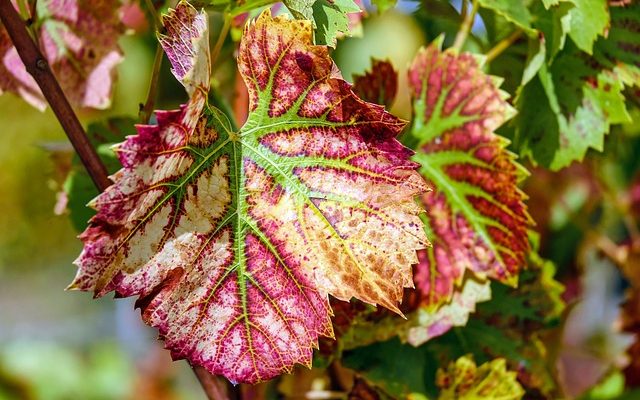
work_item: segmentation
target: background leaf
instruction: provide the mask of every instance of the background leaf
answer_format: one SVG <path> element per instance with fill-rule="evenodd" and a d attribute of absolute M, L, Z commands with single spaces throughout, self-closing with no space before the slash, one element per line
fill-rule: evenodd
<path fill-rule="evenodd" d="M 505 149 L 507 142 L 492 132 L 514 113 L 505 99 L 507 94 L 498 89 L 495 80 L 481 71 L 479 62 L 469 53 L 457 55 L 453 50 L 441 51 L 436 43 L 418 53 L 409 73 L 414 99 L 415 117 L 412 128 L 412 139 L 407 139 L 419 152 L 413 157 L 420 165 L 420 171 L 434 187 L 434 191 L 423 196 L 422 201 L 428 213 L 425 222 L 427 232 L 433 243 L 433 247 L 419 253 L 420 261 L 415 274 L 416 285 L 423 297 L 424 306 L 434 309 L 448 302 L 467 271 L 472 272 L 480 281 L 489 277 L 514 284 L 528 249 L 526 229 L 532 223 L 523 202 L 524 195 L 516 186 L 524 171 L 514 161 L 514 156 Z"/>

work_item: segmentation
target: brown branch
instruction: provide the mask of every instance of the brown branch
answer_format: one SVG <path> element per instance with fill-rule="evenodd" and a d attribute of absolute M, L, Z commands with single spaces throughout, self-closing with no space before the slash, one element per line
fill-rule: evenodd
<path fill-rule="evenodd" d="M 73 146 L 96 186 L 102 191 L 112 184 L 108 177 L 107 171 L 85 134 L 84 130 L 44 57 L 40 52 L 28 33 L 24 22 L 9 0 L 0 0 L 0 18 L 18 52 L 21 59 L 27 70 L 34 78 L 59 121 Z"/>
<path fill-rule="evenodd" d="M 27 70 L 34 78 L 59 121 L 74 148 L 99 191 L 103 191 L 112 184 L 105 167 L 88 139 L 84 130 L 44 57 L 28 34 L 26 25 L 9 0 L 0 0 L 0 19 L 4 25 Z M 194 372 L 201 384 L 209 399 L 234 400 L 228 395 L 238 390 L 229 390 L 224 379 L 214 376 L 201 367 L 193 367 Z"/>
<path fill-rule="evenodd" d="M 218 377 L 211 374 L 204 368 L 200 366 L 193 366 L 192 369 L 199 381 L 209 400 L 237 400 L 239 392 L 238 387 L 234 387 L 223 378 Z"/>

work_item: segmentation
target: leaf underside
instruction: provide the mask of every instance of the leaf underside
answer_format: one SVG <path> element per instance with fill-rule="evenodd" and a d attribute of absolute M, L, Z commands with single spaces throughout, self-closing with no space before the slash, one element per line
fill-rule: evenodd
<path fill-rule="evenodd" d="M 334 66 L 325 47 L 312 45 L 312 27 L 310 21 L 293 21 L 283 17 L 272 18 L 268 11 L 246 26 L 239 50 L 238 65 L 249 91 L 250 109 L 247 123 L 235 133 L 223 114 L 207 104 L 205 84 L 196 78 L 208 64 L 206 51 L 184 54 L 163 40 L 175 74 L 192 93 L 190 101 L 178 111 L 157 111 L 157 125 L 138 127 L 138 135 L 130 137 L 116 149 L 123 168 L 113 176 L 114 184 L 91 203 L 98 213 L 81 236 L 85 248 L 76 262 L 80 268 L 71 288 L 94 291 L 97 297 L 113 290 L 119 296 L 138 296 L 145 322 L 158 328 L 174 358 L 184 358 L 234 382 L 255 383 L 291 370 L 295 363 L 309 364 L 319 335 L 332 336 L 328 294 L 346 301 L 353 297 L 397 311 L 403 288 L 412 286 L 411 265 L 417 262 L 416 251 L 427 244 L 414 197 L 428 189 L 409 158 L 413 154 L 395 139 L 405 123 L 385 112 L 381 106 L 363 102 L 354 95 L 349 84 L 333 75 Z M 196 10 L 182 1 L 172 13 L 187 13 L 197 21 Z M 184 40 L 198 41 L 199 33 Z"/>

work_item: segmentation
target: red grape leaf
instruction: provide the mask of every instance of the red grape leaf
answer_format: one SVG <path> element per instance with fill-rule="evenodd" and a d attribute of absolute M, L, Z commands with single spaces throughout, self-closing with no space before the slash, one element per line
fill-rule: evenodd
<path fill-rule="evenodd" d="M 38 27 L 38 43 L 54 74 L 72 105 L 100 109 L 108 108 L 111 103 L 111 93 L 116 71 L 115 67 L 122 61 L 122 54 L 116 42 L 123 30 L 119 14 L 120 1 L 116 0 L 83 1 L 75 0 L 42 0 L 37 3 L 37 11 L 34 24 Z M 0 92 L 9 91 L 18 94 L 35 107 L 43 111 L 46 106 L 46 102 L 36 82 L 27 71 L 10 39 L 5 29 L 0 25 Z"/>
<path fill-rule="evenodd" d="M 165 34 L 159 36 L 160 42 L 172 66 L 172 73 L 185 87 L 191 96 L 197 87 L 208 90 L 211 71 L 210 70 L 208 15 L 203 12 L 198 12 L 194 7 L 178 6 L 171 14 L 163 16 L 162 20 L 165 28 Z"/>
<path fill-rule="evenodd" d="M 385 105 L 388 109 L 392 105 L 397 93 L 398 79 L 397 73 L 390 61 L 383 61 L 372 58 L 372 62 L 371 71 L 366 71 L 364 75 L 354 75 L 354 91 L 358 96 L 367 101 Z"/>
<path fill-rule="evenodd" d="M 416 251 L 427 244 L 414 197 L 428 189 L 408 151 L 395 139 L 405 124 L 379 106 L 361 101 L 353 94 L 349 84 L 339 78 L 326 46 L 312 46 L 312 27 L 310 21 L 294 21 L 265 12 L 246 27 L 239 47 L 238 67 L 249 90 L 250 110 L 246 124 L 235 133 L 223 114 L 206 103 L 206 88 L 195 90 L 187 105 L 176 111 L 157 111 L 157 126 L 138 126 L 138 135 L 129 137 L 116 151 L 124 168 L 113 176 L 114 184 L 91 203 L 98 211 L 81 237 L 85 248 L 76 262 L 80 268 L 71 288 L 94 291 L 97 297 L 114 290 L 118 296 L 138 296 L 145 322 L 158 328 L 174 358 L 184 358 L 234 382 L 256 383 L 290 370 L 296 362 L 310 365 L 313 347 L 317 347 L 318 335 L 332 336 L 328 294 L 345 301 L 353 297 L 399 312 L 397 304 L 402 298 L 403 288 L 412 286 L 411 265 L 417 262 Z M 203 50 L 181 56 L 169 54 L 176 76 L 201 76 L 209 54 Z M 181 2 L 170 15 L 198 13 L 186 2 Z M 167 53 L 180 52 L 179 41 L 163 40 Z M 180 73 L 179 58 L 185 71 L 195 69 L 192 75 Z M 194 80 L 182 80 L 186 88 Z"/>
<path fill-rule="evenodd" d="M 411 132 L 418 153 L 412 158 L 421 164 L 420 172 L 434 188 L 433 192 L 423 194 L 422 200 L 427 211 L 426 225 L 427 233 L 433 242 L 433 247 L 419 252 L 420 264 L 416 267 L 415 283 L 423 295 L 423 304 L 430 308 L 436 308 L 450 301 L 454 292 L 468 270 L 479 279 L 493 278 L 507 284 L 516 284 L 518 271 L 524 265 L 529 246 L 527 230 L 533 223 L 523 202 L 525 195 L 516 186 L 524 171 L 514 160 L 515 156 L 505 149 L 508 141 L 492 132 L 514 114 L 505 99 L 507 95 L 498 89 L 499 83 L 496 78 L 483 74 L 478 58 L 468 53 L 457 54 L 454 50 L 440 51 L 441 39 L 426 48 L 420 51 L 409 70 L 409 83 L 413 91 L 415 118 Z"/>

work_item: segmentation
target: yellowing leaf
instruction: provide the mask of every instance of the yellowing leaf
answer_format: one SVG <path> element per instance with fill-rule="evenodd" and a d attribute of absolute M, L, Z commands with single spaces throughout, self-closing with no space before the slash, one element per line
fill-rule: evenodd
<path fill-rule="evenodd" d="M 473 400 L 477 399 L 496 400 L 519 400 L 525 395 L 524 390 L 516 379 L 516 373 L 506 370 L 506 359 L 498 358 L 477 367 L 472 357 L 467 355 L 450 364 L 446 371 L 439 370 L 436 377 L 437 383 L 441 390 L 438 400 Z"/>
<path fill-rule="evenodd" d="M 80 268 L 71 288 L 94 291 L 98 297 L 112 290 L 120 296 L 138 296 L 145 322 L 157 327 L 171 353 L 236 382 L 256 383 L 292 369 L 295 363 L 309 364 L 319 335 L 332 336 L 328 293 L 341 300 L 356 298 L 397 311 L 404 287 L 412 287 L 411 264 L 417 262 L 416 251 L 427 244 L 414 197 L 428 189 L 409 158 L 412 153 L 395 139 L 405 123 L 384 111 L 381 106 L 364 102 L 354 95 L 349 84 L 337 77 L 326 47 L 312 45 L 312 23 L 271 16 L 267 10 L 245 28 L 238 55 L 238 67 L 248 88 L 250 102 L 248 120 L 238 132 L 232 131 L 224 115 L 206 103 L 206 88 L 195 90 L 188 104 L 175 111 L 157 111 L 157 126 L 138 126 L 138 135 L 129 137 L 117 150 L 123 169 L 113 176 L 114 184 L 91 203 L 98 211 L 81 237 L 85 248 L 76 262 Z M 182 80 L 206 55 L 206 50 L 178 54 L 181 40 L 162 39 L 176 75 Z M 181 2 L 167 20 L 178 14 L 196 16 L 187 20 L 196 23 L 197 14 L 187 2 Z M 187 42 L 204 33 L 189 27 L 174 31 Z M 186 88 L 201 79 L 183 79 Z"/>

